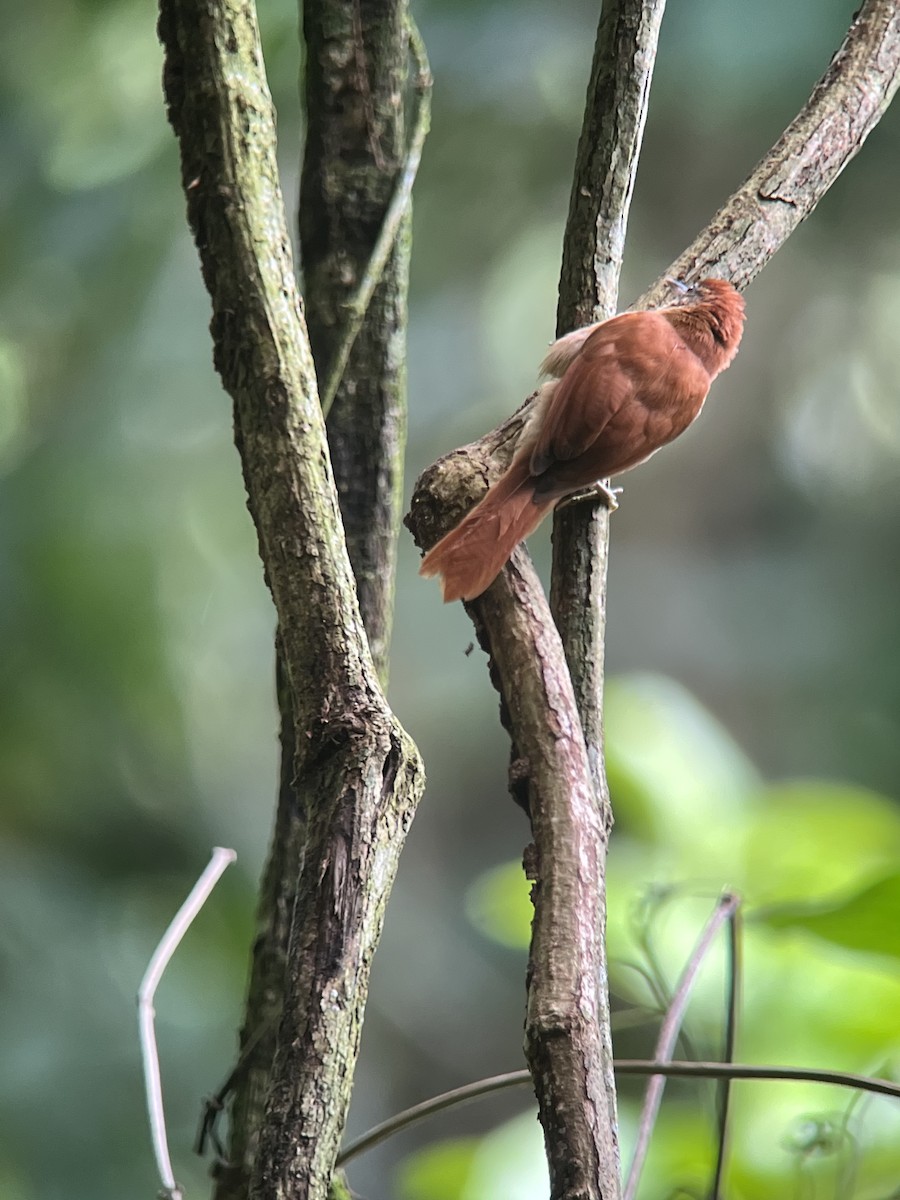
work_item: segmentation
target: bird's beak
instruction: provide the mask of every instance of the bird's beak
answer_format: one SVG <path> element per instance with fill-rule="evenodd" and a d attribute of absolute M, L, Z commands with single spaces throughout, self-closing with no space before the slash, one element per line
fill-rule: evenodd
<path fill-rule="evenodd" d="M 681 280 L 667 276 L 664 281 L 673 287 L 682 294 L 686 294 L 690 290 L 688 284 Z"/>

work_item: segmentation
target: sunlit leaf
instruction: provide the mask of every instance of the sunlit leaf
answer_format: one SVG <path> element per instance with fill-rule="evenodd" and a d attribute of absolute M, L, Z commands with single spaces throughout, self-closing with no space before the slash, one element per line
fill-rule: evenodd
<path fill-rule="evenodd" d="M 664 1105 L 655 1124 L 650 1150 L 642 1174 L 641 1196 L 660 1197 L 704 1196 L 704 1185 L 708 1184 L 713 1158 L 712 1125 L 706 1113 L 699 1107 Z M 631 1160 L 638 1121 L 639 1106 L 633 1100 L 621 1104 L 622 1142 L 622 1155 L 626 1168 Z M 711 1086 L 703 1083 L 692 1086 L 695 1093 L 701 1094 Z"/>
<path fill-rule="evenodd" d="M 767 788 L 747 830 L 743 885 L 749 899 L 764 903 L 825 898 L 871 878 L 873 874 L 895 863 L 900 852 L 900 812 L 892 802 L 870 791 L 855 786 L 818 781 L 802 781 Z"/>
<path fill-rule="evenodd" d="M 469 1178 L 473 1159 L 480 1142 L 478 1138 L 460 1138 L 440 1141 L 407 1157 L 400 1167 L 397 1189 L 399 1200 L 463 1200 L 466 1183 Z"/>
<path fill-rule="evenodd" d="M 737 819 L 760 782 L 751 763 L 721 725 L 678 683 L 660 676 L 638 675 L 615 678 L 608 687 L 606 701 L 607 766 L 617 819 L 622 825 L 651 841 L 658 839 L 669 846 L 684 841 L 695 842 L 699 831 L 710 831 Z"/>
<path fill-rule="evenodd" d="M 798 928 L 807 930 L 819 937 L 851 949 L 900 958 L 900 873 L 893 873 L 867 886 L 841 903 L 830 905 L 781 905 L 765 911 L 763 920 L 774 928 Z"/>
<path fill-rule="evenodd" d="M 550 1190 L 542 1132 L 535 1111 L 529 1110 L 494 1129 L 482 1139 L 473 1158 L 470 1177 L 461 1200 L 529 1200 L 546 1200 Z"/>
<path fill-rule="evenodd" d="M 533 907 L 530 897 L 531 884 L 525 877 L 521 862 L 503 864 L 484 873 L 469 887 L 466 896 L 466 913 L 474 925 L 486 936 L 504 945 L 514 948 L 527 948 L 530 941 Z"/>

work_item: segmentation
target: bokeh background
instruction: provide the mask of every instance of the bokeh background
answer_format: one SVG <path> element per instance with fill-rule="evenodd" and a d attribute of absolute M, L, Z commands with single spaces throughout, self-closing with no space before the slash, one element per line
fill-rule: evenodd
<path fill-rule="evenodd" d="M 9 1200 L 103 1200 L 154 1195 L 157 1188 L 143 1108 L 133 996 L 150 952 L 216 843 L 240 854 L 169 971 L 156 1002 L 174 1161 L 190 1196 L 206 1195 L 205 1165 L 189 1153 L 202 1095 L 216 1089 L 232 1064 L 259 876 L 272 820 L 277 765 L 271 606 L 261 578 L 224 396 L 211 367 L 207 303 L 184 218 L 175 146 L 163 113 L 153 10 L 139 0 L 3 3 L 0 369 L 0 1193 Z M 613 524 L 608 635 L 610 776 L 618 820 L 611 866 L 610 932 L 621 1054 L 649 1054 L 653 1031 L 635 1011 L 664 999 L 721 887 L 739 887 L 746 899 L 746 998 L 740 1058 L 890 1073 L 898 1062 L 900 851 L 900 395 L 900 108 L 894 107 L 817 210 L 749 290 L 744 346 L 694 430 L 628 481 Z M 408 485 L 433 458 L 494 424 L 526 396 L 553 328 L 560 246 L 597 13 L 588 0 L 419 0 L 415 7 L 436 74 L 433 126 L 417 186 L 409 355 Z M 445 1088 L 520 1065 L 527 905 L 518 862 L 528 828 L 505 792 L 506 747 L 483 662 L 461 608 L 443 608 L 402 534 L 390 698 L 428 762 L 429 787 L 405 854 L 375 970 L 350 1132 Z M 666 15 L 621 293 L 626 304 L 676 256 L 792 118 L 844 34 L 854 0 L 678 0 Z M 900 1179 L 898 1107 L 821 1086 L 740 1084 L 729 1197 L 889 1197 Z M 525 1090 L 445 1116 L 374 1151 L 351 1168 L 353 1187 L 368 1200 L 529 1200 L 546 1195 L 538 1128 Z M 701 1196 L 708 1167 L 712 1097 L 707 1086 L 670 1085 L 642 1197 Z M 263 0 L 261 14 L 288 202 L 295 205 L 301 136 L 296 12 L 282 0 Z M 721 954 L 703 972 L 682 1052 L 717 1056 L 724 1007 Z M 638 1085 L 624 1086 L 621 1104 L 623 1146 L 633 1139 Z M 546 530 L 532 540 L 545 571 Z"/>

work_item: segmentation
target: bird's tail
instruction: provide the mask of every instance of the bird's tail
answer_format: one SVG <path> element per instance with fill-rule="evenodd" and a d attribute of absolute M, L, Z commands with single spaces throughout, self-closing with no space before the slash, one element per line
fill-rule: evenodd
<path fill-rule="evenodd" d="M 457 599 L 470 600 L 476 598 L 493 582 L 519 542 L 532 532 L 555 503 L 555 498 L 535 502 L 534 481 L 526 458 L 514 462 L 507 471 L 468 514 L 425 555 L 419 573 L 425 577 L 442 576 L 443 600 L 449 602 Z"/>

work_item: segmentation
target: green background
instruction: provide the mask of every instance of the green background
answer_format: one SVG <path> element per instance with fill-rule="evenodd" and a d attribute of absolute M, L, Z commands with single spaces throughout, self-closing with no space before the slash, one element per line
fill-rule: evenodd
<path fill-rule="evenodd" d="M 6 1 L 0 87 L 2 278 L 0 317 L 0 1193 L 8 1200 L 101 1200 L 154 1195 L 157 1187 L 143 1107 L 133 994 L 157 938 L 217 843 L 240 855 L 189 936 L 157 996 L 158 1024 L 175 1172 L 193 1196 L 205 1194 L 204 1165 L 189 1153 L 202 1095 L 216 1089 L 231 1065 L 277 777 L 271 605 L 263 585 L 223 394 L 211 366 L 207 303 L 185 222 L 175 146 L 163 112 L 153 11 L 135 0 L 50 0 L 26 6 Z M 629 479 L 612 527 L 608 651 L 610 776 L 617 816 L 610 882 L 610 936 L 617 1007 L 632 1010 L 672 983 L 723 885 L 746 896 L 746 998 L 739 1055 L 746 1060 L 890 1073 L 899 1050 L 900 542 L 900 109 L 894 108 L 811 218 L 748 291 L 744 347 L 688 436 Z M 433 0 L 415 5 L 435 73 L 433 126 L 417 186 L 409 353 L 410 421 L 407 486 L 434 457 L 492 426 L 527 395 L 553 329 L 561 238 L 597 13 L 594 4 Z M 417 552 L 402 534 L 390 699 L 427 759 L 430 786 L 408 843 L 376 967 L 351 1120 L 352 1134 L 437 1091 L 520 1065 L 527 901 L 517 864 L 527 824 L 505 793 L 506 742 L 468 620 L 416 575 Z M 621 296 L 626 304 L 675 257 L 783 130 L 838 45 L 855 5 L 839 0 L 673 0 L 664 23 Z M 744 1083 L 737 1088 L 730 1197 L 888 1197 L 900 1179 L 900 1109 L 888 1100 L 849 1104 L 849 1092 L 805 1085 Z M 351 1184 L 369 1200 L 529 1200 L 546 1194 L 538 1128 L 525 1090 L 448 1115 L 380 1148 L 351 1168 Z M 641 1198 L 704 1194 L 712 1126 L 709 1086 L 670 1085 Z M 295 205 L 301 137 L 296 14 L 289 5 L 265 0 L 261 12 L 287 198 Z M 720 952 L 702 975 L 681 1052 L 717 1056 L 724 1005 Z M 649 1054 L 653 1026 L 620 1028 L 619 1053 Z M 629 1081 L 621 1101 L 623 1146 L 632 1144 L 640 1087 Z M 532 541 L 545 572 L 547 531 Z"/>

